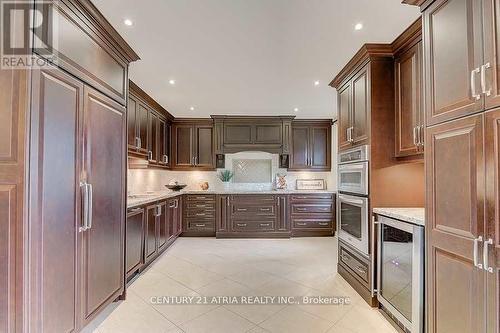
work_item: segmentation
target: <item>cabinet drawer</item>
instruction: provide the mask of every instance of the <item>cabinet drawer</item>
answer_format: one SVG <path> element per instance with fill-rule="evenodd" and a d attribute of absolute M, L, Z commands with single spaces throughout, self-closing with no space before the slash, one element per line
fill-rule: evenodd
<path fill-rule="evenodd" d="M 275 227 L 275 220 L 249 220 L 237 219 L 233 219 L 232 222 L 232 227 L 234 231 L 273 231 Z"/>
<path fill-rule="evenodd" d="M 317 213 L 325 213 L 329 214 L 333 213 L 333 204 L 292 204 L 292 208 L 291 210 L 292 214 Z"/>
<path fill-rule="evenodd" d="M 210 201 L 206 202 L 192 201 L 190 201 L 186 203 L 185 208 L 189 210 L 190 209 L 200 209 L 215 210 L 215 201 L 213 202 Z"/>
<path fill-rule="evenodd" d="M 194 220 L 190 220 L 188 219 L 186 223 L 187 230 L 190 231 L 215 231 L 215 225 L 214 221 Z"/>
<path fill-rule="evenodd" d="M 294 194 L 290 195 L 290 200 L 292 203 L 297 202 L 303 202 L 305 203 L 313 201 L 329 201 L 331 202 L 334 198 L 334 194 L 330 194 L 327 193 L 323 194 Z"/>
<path fill-rule="evenodd" d="M 187 195 L 186 198 L 187 202 L 197 201 L 200 203 L 204 203 L 215 202 L 215 195 L 205 195 L 199 194 L 201 195 Z"/>
<path fill-rule="evenodd" d="M 332 228 L 333 223 L 331 219 L 319 219 L 309 218 L 307 219 L 293 219 L 292 224 L 294 229 L 327 229 Z"/>
<path fill-rule="evenodd" d="M 260 195 L 233 195 L 232 198 L 233 203 L 237 204 L 254 205 L 269 204 L 275 202 L 276 198 L 272 195 L 262 195 L 258 194 Z"/>
<path fill-rule="evenodd" d="M 185 211 L 185 214 L 187 218 L 198 218 L 202 219 L 215 218 L 215 209 L 211 210 L 205 209 L 189 209 Z"/>
<path fill-rule="evenodd" d="M 356 253 L 345 246 L 339 241 L 339 261 L 351 271 L 365 283 L 367 288 L 369 284 L 369 264 L 368 259 L 362 258 L 361 256 L 354 254 Z"/>
<path fill-rule="evenodd" d="M 259 205 L 237 204 L 233 204 L 232 208 L 232 212 L 234 216 L 275 216 L 276 214 L 276 209 L 275 205 L 271 204 Z"/>

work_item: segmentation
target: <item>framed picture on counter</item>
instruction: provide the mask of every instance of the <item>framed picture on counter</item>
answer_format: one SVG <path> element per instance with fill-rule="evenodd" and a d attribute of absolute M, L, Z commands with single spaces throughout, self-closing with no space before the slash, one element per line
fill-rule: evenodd
<path fill-rule="evenodd" d="M 324 179 L 297 179 L 296 182 L 296 189 L 299 190 L 326 190 L 326 183 Z"/>

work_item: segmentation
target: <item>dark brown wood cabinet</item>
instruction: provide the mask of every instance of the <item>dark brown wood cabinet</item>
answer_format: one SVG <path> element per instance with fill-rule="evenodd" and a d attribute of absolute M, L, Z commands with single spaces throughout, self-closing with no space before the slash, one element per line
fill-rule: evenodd
<path fill-rule="evenodd" d="M 291 123 L 294 117 L 281 117 L 267 116 L 263 117 L 247 116 L 229 116 L 216 115 L 212 116 L 214 120 L 216 132 L 216 154 L 233 153 L 244 151 L 262 151 L 281 154 L 289 154 L 290 148 Z"/>
<path fill-rule="evenodd" d="M 483 269 L 479 266 L 481 259 L 474 248 L 483 245 L 485 233 L 485 216 L 484 205 L 485 191 L 484 136 L 484 116 L 480 114 L 427 128 L 427 146 L 426 171 L 428 193 L 427 198 L 427 212 L 426 229 L 427 255 L 428 314 L 429 332 L 485 332 L 486 327 L 484 319 L 486 295 L 485 274 Z"/>
<path fill-rule="evenodd" d="M 308 170 L 323 171 L 331 171 L 331 121 L 320 120 L 316 121 L 309 120 L 307 121 L 296 121 L 292 122 L 291 135 L 292 140 L 290 162 L 289 170 L 294 171 Z"/>
<path fill-rule="evenodd" d="M 389 111 L 394 111 L 394 82 L 393 53 L 391 44 L 365 44 L 337 76 L 332 81 L 329 85 L 337 89 L 338 123 L 338 142 L 339 150 L 344 150 L 353 147 L 370 143 L 373 135 L 377 135 L 386 130 L 394 131 L 394 126 L 385 123 Z M 383 115 L 377 115 L 376 121 L 373 121 L 372 110 L 384 110 Z M 383 124 L 383 125 L 375 128 L 375 124 Z"/>
<path fill-rule="evenodd" d="M 126 242 L 126 251 L 125 249 L 126 256 L 125 260 L 126 276 L 128 278 L 141 269 L 142 265 L 144 265 L 144 247 L 145 225 L 145 212 L 143 207 L 129 209 L 127 214 L 126 231 L 125 244 Z"/>
<path fill-rule="evenodd" d="M 130 168 L 170 168 L 171 164 L 171 124 L 173 117 L 169 112 L 162 107 L 133 82 L 129 80 L 130 90 L 128 108 L 128 151 L 131 158 Z M 146 163 L 138 163 L 136 159 L 148 161 Z"/>
<path fill-rule="evenodd" d="M 145 240 L 145 258 L 146 264 L 153 260 L 158 254 L 157 240 L 158 232 L 157 234 L 158 214 L 159 212 L 157 204 L 153 204 L 146 207 L 146 217 Z"/>
<path fill-rule="evenodd" d="M 184 198 L 182 222 L 183 224 L 183 235 L 190 236 L 211 236 L 215 235 L 216 209 L 216 196 L 212 194 L 202 194 L 198 195 L 186 195 Z"/>
<path fill-rule="evenodd" d="M 128 151 L 143 156 L 147 156 L 148 150 L 147 144 L 148 140 L 148 123 L 149 111 L 147 107 L 140 99 L 132 93 L 129 94 L 127 111 L 128 115 Z"/>
<path fill-rule="evenodd" d="M 173 125 L 172 131 L 173 135 L 173 155 L 174 159 L 173 164 L 173 169 L 196 170 L 215 170 L 215 149 L 214 142 L 213 123 L 211 119 L 176 119 Z"/>
<path fill-rule="evenodd" d="M 485 237 L 486 241 L 491 240 L 491 244 L 487 244 L 489 255 L 489 259 L 487 265 L 492 268 L 488 272 L 486 281 L 487 285 L 487 310 L 486 314 L 487 320 L 486 326 L 488 332 L 500 331 L 500 317 L 499 313 L 500 303 L 500 110 L 496 109 L 485 113 L 485 143 L 486 165 L 486 197 Z"/>
<path fill-rule="evenodd" d="M 169 245 L 182 233 L 182 200 L 179 195 L 178 197 L 172 198 L 167 201 L 168 215 L 168 223 L 169 227 L 168 231 L 169 239 Z"/>
<path fill-rule="evenodd" d="M 423 103 L 422 80 L 423 71 L 422 64 L 422 45 L 421 41 L 416 41 L 416 43 L 408 48 L 396 53 L 394 61 L 395 67 L 395 116 L 396 122 L 395 127 L 396 131 L 395 136 L 395 157 L 401 157 L 419 155 L 423 155 L 424 141 L 424 134 L 425 124 Z"/>
<path fill-rule="evenodd" d="M 292 236 L 330 236 L 334 234 L 336 229 L 335 219 L 336 213 L 336 196 L 333 194 L 291 194 L 289 197 L 289 211 L 291 223 Z"/>

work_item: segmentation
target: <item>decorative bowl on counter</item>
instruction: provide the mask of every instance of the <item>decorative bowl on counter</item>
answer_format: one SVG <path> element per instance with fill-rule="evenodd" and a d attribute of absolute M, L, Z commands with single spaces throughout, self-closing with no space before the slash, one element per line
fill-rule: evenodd
<path fill-rule="evenodd" d="M 170 185 L 171 184 L 167 185 L 164 185 L 169 189 L 175 191 L 179 191 L 186 187 L 188 185 L 184 184 L 174 184 Z"/>

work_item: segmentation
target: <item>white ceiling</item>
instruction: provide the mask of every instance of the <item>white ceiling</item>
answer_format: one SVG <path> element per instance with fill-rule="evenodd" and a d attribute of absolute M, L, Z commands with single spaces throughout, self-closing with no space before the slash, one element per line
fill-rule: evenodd
<path fill-rule="evenodd" d="M 131 65 L 129 77 L 176 117 L 206 117 L 212 114 L 275 115 L 295 114 L 301 118 L 336 118 L 336 106 L 334 90 L 327 85 L 364 42 L 390 42 L 419 16 L 418 8 L 401 4 L 399 0 L 142 0 L 92 0 L 96 5 L 139 55 L 141 60 Z M 354 24 L 362 21 L 364 28 L 360 31 L 354 31 Z M 134 22 L 131 27 L 122 24 L 126 17 Z M 176 85 L 169 85 L 170 79 L 176 79 Z M 313 86 L 316 80 L 320 81 L 320 86 Z"/>

